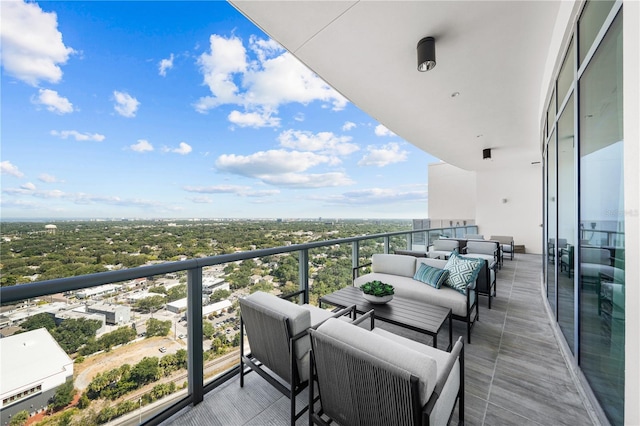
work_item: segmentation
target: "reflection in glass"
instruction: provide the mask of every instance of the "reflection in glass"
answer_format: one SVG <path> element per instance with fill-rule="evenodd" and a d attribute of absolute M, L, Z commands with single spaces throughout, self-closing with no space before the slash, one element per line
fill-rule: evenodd
<path fill-rule="evenodd" d="M 574 158 L 575 147 L 574 126 L 574 99 L 572 95 L 558 121 L 558 170 L 557 174 L 558 180 L 558 241 L 566 241 L 566 246 L 559 248 L 558 299 L 558 321 L 561 329 L 571 350 L 575 354 L 574 317 L 574 259 L 576 211 L 574 197 L 576 190 L 574 173 L 575 169 Z"/>
<path fill-rule="evenodd" d="M 586 56 L 611 9 L 615 1 L 609 0 L 599 0 L 595 1 L 589 1 L 585 7 L 580 18 L 578 27 L 579 39 L 579 64 L 581 65 Z"/>
<path fill-rule="evenodd" d="M 622 47 L 622 12 L 620 12 L 585 71 L 579 83 L 580 91 L 580 239 L 580 312 L 581 316 L 580 339 L 580 366 L 611 423 L 624 424 L 624 384 L 625 272 L 623 172 Z"/>
<path fill-rule="evenodd" d="M 547 158 L 547 205 L 548 209 L 547 226 L 548 237 L 547 252 L 547 297 L 554 313 L 556 312 L 556 282 L 555 273 L 557 261 L 558 250 L 566 245 L 566 241 L 558 241 L 562 244 L 556 244 L 556 217 L 557 205 L 556 200 L 557 196 L 556 189 L 557 185 L 556 176 L 556 140 L 554 131 L 548 143 Z"/>
<path fill-rule="evenodd" d="M 574 65 L 575 67 L 574 43 L 572 39 L 562 66 L 560 70 L 557 82 L 558 104 L 560 107 L 567 94 L 574 79 Z"/>

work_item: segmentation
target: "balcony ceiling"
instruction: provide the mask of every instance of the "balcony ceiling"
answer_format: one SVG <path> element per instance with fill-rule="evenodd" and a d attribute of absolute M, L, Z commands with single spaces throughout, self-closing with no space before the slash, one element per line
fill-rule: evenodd
<path fill-rule="evenodd" d="M 446 162 L 468 170 L 530 167 L 531 163 L 539 160 L 540 99 L 542 79 L 559 5 L 558 1 L 255 1 L 231 0 L 231 4 L 353 103 L 405 140 Z M 437 67 L 424 74 L 417 71 L 416 44 L 424 36 L 435 36 L 436 42 Z M 492 148 L 492 160 L 482 160 L 483 148 Z"/>

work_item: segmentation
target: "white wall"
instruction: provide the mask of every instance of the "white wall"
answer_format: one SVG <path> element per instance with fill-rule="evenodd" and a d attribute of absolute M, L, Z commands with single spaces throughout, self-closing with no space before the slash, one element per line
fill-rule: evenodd
<path fill-rule="evenodd" d="M 542 253 L 542 170 L 541 165 L 532 165 L 526 168 L 507 170 L 480 171 L 476 173 L 477 187 L 476 223 L 479 228 L 479 232 L 488 238 L 492 235 L 506 235 L 513 236 L 516 245 L 524 245 L 527 253 Z"/>
<path fill-rule="evenodd" d="M 446 163 L 434 163 L 428 165 L 428 218 L 434 220 L 473 219 L 476 217 L 476 176 L 475 172 L 466 171 Z"/>
<path fill-rule="evenodd" d="M 526 253 L 541 253 L 542 223 L 542 178 L 541 165 L 532 165 L 526 169 L 470 172 L 445 163 L 429 164 L 429 190 L 428 217 L 433 220 L 474 218 L 481 234 L 488 238 L 492 235 L 512 235 L 516 244 L 525 245 Z"/>

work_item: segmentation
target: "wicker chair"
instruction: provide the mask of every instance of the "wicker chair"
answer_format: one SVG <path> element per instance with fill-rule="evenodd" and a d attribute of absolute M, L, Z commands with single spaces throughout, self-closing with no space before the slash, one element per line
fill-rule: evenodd
<path fill-rule="evenodd" d="M 309 327 L 318 325 L 330 318 L 355 313 L 355 307 L 347 308 L 335 313 L 309 305 L 299 305 L 273 295 L 262 292 L 256 292 L 239 300 L 241 309 L 240 326 L 240 386 L 244 387 L 244 375 L 251 371 L 255 371 L 279 391 L 290 399 L 290 417 L 292 426 L 308 407 L 296 413 L 296 396 L 307 387 L 308 381 L 310 344 L 307 332 Z M 248 338 L 251 354 L 245 354 L 244 346 L 245 331 Z M 286 296 L 288 298 L 300 295 L 303 290 Z M 267 367 L 271 372 L 266 371 L 263 367 Z M 281 380 L 271 375 L 276 374 Z M 286 386 L 280 382 L 286 382 Z"/>
<path fill-rule="evenodd" d="M 436 349 L 376 328 L 370 331 L 342 321 L 329 320 L 316 330 L 310 330 L 312 348 L 309 396 L 310 424 L 327 425 L 330 421 L 342 425 L 390 426 L 401 425 L 447 425 L 451 419 L 455 406 L 458 401 L 458 424 L 464 424 L 464 367 L 463 340 L 461 336 L 450 353 Z M 318 402 L 313 399 L 317 382 Z"/>

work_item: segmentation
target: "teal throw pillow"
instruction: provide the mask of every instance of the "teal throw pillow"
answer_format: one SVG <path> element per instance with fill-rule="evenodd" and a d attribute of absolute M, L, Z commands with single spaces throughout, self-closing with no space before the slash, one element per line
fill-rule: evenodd
<path fill-rule="evenodd" d="M 449 275 L 449 271 L 448 270 L 436 268 L 423 263 L 422 263 L 418 270 L 415 274 L 413 278 L 417 280 L 427 284 L 437 289 L 439 289 L 447 279 Z"/>
<path fill-rule="evenodd" d="M 466 295 L 467 286 L 474 281 L 475 281 L 483 265 L 483 260 L 481 259 L 467 258 L 460 256 L 456 253 L 452 253 L 444 269 L 449 271 L 449 276 L 443 285 L 450 287 L 461 293 Z"/>

